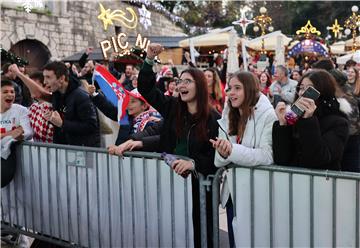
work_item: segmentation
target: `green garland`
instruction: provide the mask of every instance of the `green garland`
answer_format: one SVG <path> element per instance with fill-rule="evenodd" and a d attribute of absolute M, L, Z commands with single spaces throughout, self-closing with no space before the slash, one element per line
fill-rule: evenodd
<path fill-rule="evenodd" d="M 8 62 L 13 64 L 17 64 L 19 66 L 24 66 L 29 64 L 30 63 L 26 60 L 17 56 L 14 54 L 2 48 L 0 48 L 0 51 L 2 64 L 5 64 L 2 62 Z"/>

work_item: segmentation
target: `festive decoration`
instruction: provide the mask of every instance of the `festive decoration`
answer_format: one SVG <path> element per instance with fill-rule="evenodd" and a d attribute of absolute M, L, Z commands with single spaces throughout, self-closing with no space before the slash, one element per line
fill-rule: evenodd
<path fill-rule="evenodd" d="M 251 9 L 247 6 L 243 7 L 245 8 L 240 9 L 241 16 L 239 20 L 237 21 L 232 22 L 232 24 L 237 25 L 239 25 L 242 29 L 242 31 L 243 33 L 245 37 L 246 33 L 247 26 L 255 22 L 255 21 L 246 18 L 246 12 L 247 12 Z"/>
<path fill-rule="evenodd" d="M 145 5 L 143 5 L 141 6 L 143 7 L 138 9 L 140 16 L 140 22 L 144 27 L 147 30 L 149 26 L 153 25 L 152 24 L 150 17 L 151 17 L 151 12 L 146 9 Z"/>
<path fill-rule="evenodd" d="M 162 5 L 158 2 L 157 1 L 143 0 L 130 0 L 129 2 L 134 4 L 138 4 L 139 6 L 144 5 L 148 8 L 146 9 L 151 9 L 156 11 L 162 14 L 168 18 L 173 22 L 179 25 L 183 28 L 189 31 L 191 34 L 196 33 L 203 33 L 207 32 L 211 29 L 207 27 L 205 27 L 191 26 L 187 24 L 185 20 L 181 17 L 177 16 L 173 14 L 169 11 Z"/>
<path fill-rule="evenodd" d="M 104 59 L 108 59 L 108 53 L 112 48 L 116 56 L 121 56 L 130 55 L 129 44 L 126 40 L 127 35 L 125 33 L 121 33 L 116 37 L 111 37 L 110 40 L 104 40 L 100 42 L 100 47 L 101 47 Z M 136 39 L 135 46 L 139 48 L 144 50 L 147 49 L 148 45 L 150 44 L 150 40 L 146 38 L 142 38 L 141 34 L 138 34 Z"/>
<path fill-rule="evenodd" d="M 273 27 L 271 26 L 272 22 L 272 18 L 271 17 L 267 15 L 267 10 L 265 7 L 261 7 L 260 10 L 261 15 L 254 17 L 254 21 L 257 26 L 254 26 L 254 31 L 257 32 L 259 31 L 259 26 L 261 30 L 261 36 L 265 35 L 266 33 L 266 29 L 267 29 L 271 32 L 273 31 Z M 261 54 L 266 54 L 265 47 L 265 43 L 264 39 L 262 39 L 261 43 L 262 47 L 261 50 Z"/>
<path fill-rule="evenodd" d="M 298 43 L 288 52 L 289 56 L 294 56 L 300 53 L 304 53 L 302 52 L 309 53 L 314 53 L 314 52 L 324 56 L 328 56 L 328 54 L 326 50 L 323 45 L 319 42 L 314 40 L 307 39 Z"/>
<path fill-rule="evenodd" d="M 358 12 L 358 6 L 353 6 L 351 10 L 352 10 L 352 15 L 345 20 L 344 27 L 346 28 L 345 33 L 345 34 L 349 35 L 348 34 L 352 33 L 353 42 L 352 49 L 355 52 L 357 50 L 356 37 L 358 29 L 360 26 L 360 15 L 356 13 Z"/>
<path fill-rule="evenodd" d="M 334 25 L 333 23 L 331 27 L 327 27 L 327 30 L 331 30 L 334 34 L 334 37 L 337 38 L 338 38 L 339 34 L 343 28 L 338 24 L 338 20 L 336 19 L 335 20 L 335 21 Z"/>
<path fill-rule="evenodd" d="M 108 25 L 113 25 L 113 21 L 117 21 L 119 22 L 126 27 L 130 29 L 135 29 L 137 25 L 138 20 L 137 16 L 135 12 L 132 8 L 128 7 L 126 9 L 130 14 L 131 18 L 126 18 L 126 13 L 122 10 L 116 10 L 111 12 L 111 11 L 112 10 L 108 9 L 105 10 L 104 6 L 100 3 L 99 2 L 100 8 L 100 14 L 97 18 L 102 21 L 104 26 L 104 29 L 107 30 Z"/>
<path fill-rule="evenodd" d="M 14 54 L 2 48 L 0 48 L 0 52 L 1 60 L 2 64 L 6 63 L 10 63 L 14 64 L 14 63 L 21 67 L 29 64 L 30 63 L 26 60 L 17 56 Z"/>
<path fill-rule="evenodd" d="M 312 26 L 310 20 L 308 20 L 306 25 L 302 27 L 301 28 L 301 29 L 296 31 L 296 33 L 297 35 L 304 34 L 306 39 L 310 39 L 313 35 L 317 35 L 318 36 L 322 33 L 315 28 L 317 27 Z"/>
<path fill-rule="evenodd" d="M 27 13 L 30 13 L 32 9 L 37 8 L 44 8 L 45 5 L 44 4 L 43 0 L 17 0 L 18 3 L 21 3 L 21 5 Z"/>

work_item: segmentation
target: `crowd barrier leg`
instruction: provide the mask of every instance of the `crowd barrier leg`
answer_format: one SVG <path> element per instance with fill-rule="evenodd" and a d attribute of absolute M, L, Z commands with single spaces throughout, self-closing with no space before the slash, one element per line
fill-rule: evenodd
<path fill-rule="evenodd" d="M 200 190 L 199 188 L 200 196 L 200 213 L 201 233 L 201 247 L 207 247 L 207 227 L 206 208 L 206 192 L 205 185 L 206 187 L 205 179 L 203 175 L 199 173 L 199 184 Z"/>
<path fill-rule="evenodd" d="M 219 203 L 220 189 L 220 185 L 222 180 L 222 176 L 225 169 L 226 168 L 222 167 L 215 173 L 212 183 L 212 201 L 213 221 L 213 243 L 215 248 L 220 247 L 219 226 Z"/>

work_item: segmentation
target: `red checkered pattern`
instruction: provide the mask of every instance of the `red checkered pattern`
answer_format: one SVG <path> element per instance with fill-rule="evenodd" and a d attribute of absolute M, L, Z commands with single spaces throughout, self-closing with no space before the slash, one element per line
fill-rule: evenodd
<path fill-rule="evenodd" d="M 30 124 L 34 132 L 34 136 L 33 137 L 35 141 L 38 141 L 48 143 L 52 143 L 53 139 L 54 127 L 50 122 L 46 121 L 43 115 L 44 111 L 48 110 L 52 111 L 52 107 L 50 103 L 44 102 L 41 103 L 37 102 L 31 105 L 29 109 L 29 114 Z"/>

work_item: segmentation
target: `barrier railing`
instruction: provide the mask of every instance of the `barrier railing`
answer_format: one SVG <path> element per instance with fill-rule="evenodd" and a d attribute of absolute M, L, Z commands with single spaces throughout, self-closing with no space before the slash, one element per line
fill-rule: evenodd
<path fill-rule="evenodd" d="M 21 233 L 54 243 L 68 246 L 103 247 L 193 247 L 193 239 L 191 179 L 178 176 L 160 159 L 159 154 L 137 152 L 125 153 L 124 158 L 108 155 L 105 149 L 26 142 L 17 147 L 17 171 L 14 179 L 9 185 L 2 189 L 1 210 L 2 229 Z"/>
<path fill-rule="evenodd" d="M 234 234 L 237 247 L 359 247 L 360 232 L 359 228 L 360 218 L 360 174 L 356 173 L 329 171 L 321 171 L 299 168 L 275 166 L 266 166 L 248 167 L 231 165 L 228 170 L 232 172 L 227 175 L 229 184 L 233 191 L 232 195 L 235 217 L 233 221 Z M 220 181 L 225 170 L 221 168 L 215 175 L 213 182 L 214 247 L 219 247 L 218 210 Z"/>

